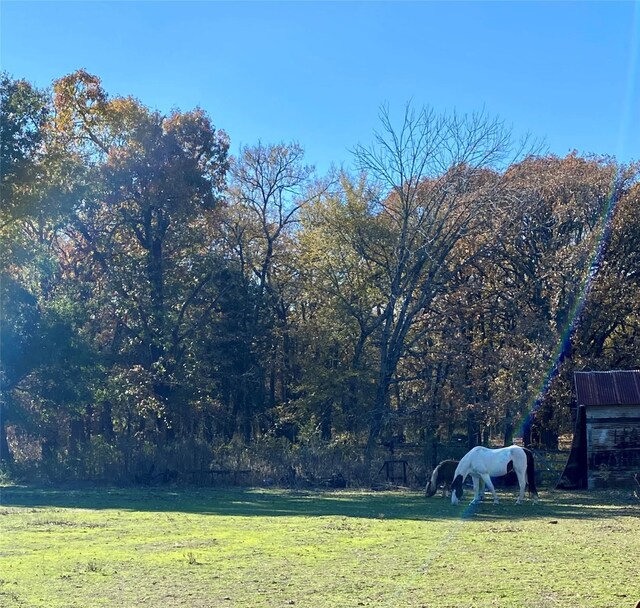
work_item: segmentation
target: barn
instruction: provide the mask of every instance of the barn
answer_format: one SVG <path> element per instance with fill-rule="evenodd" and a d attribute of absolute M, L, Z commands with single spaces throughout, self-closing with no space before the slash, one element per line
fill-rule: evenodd
<path fill-rule="evenodd" d="M 640 472 L 640 370 L 626 371 L 600 371 L 578 372 L 574 374 L 576 417 L 575 430 L 569 459 L 557 487 L 565 489 L 594 489 L 612 487 L 631 487 L 634 473 Z"/>

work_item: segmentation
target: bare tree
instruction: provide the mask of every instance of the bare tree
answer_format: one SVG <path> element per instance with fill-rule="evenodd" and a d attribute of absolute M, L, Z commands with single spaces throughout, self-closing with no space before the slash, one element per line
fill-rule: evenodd
<path fill-rule="evenodd" d="M 371 147 L 357 146 L 354 152 L 358 167 L 377 183 L 384 195 L 380 201 L 376 221 L 385 223 L 390 229 L 391 239 L 384 242 L 361 242 L 361 254 L 370 264 L 382 266 L 379 340 L 379 365 L 375 403 L 372 414 L 367 452 L 370 456 L 390 414 L 390 390 L 400 359 L 409 347 L 422 336 L 414 322 L 445 287 L 447 279 L 462 266 L 470 263 L 482 248 L 487 226 L 494 220 L 502 194 L 502 169 L 509 164 L 512 149 L 510 132 L 500 120 L 488 118 L 484 113 L 468 115 L 440 115 L 426 108 L 416 112 L 407 105 L 399 130 L 394 127 L 387 107 L 380 114 L 382 128 L 375 136 L 375 142 Z"/>
<path fill-rule="evenodd" d="M 326 187 L 313 179 L 314 168 L 304 164 L 304 150 L 297 144 L 266 145 L 259 143 L 252 147 L 244 147 L 232 164 L 229 197 L 230 204 L 226 216 L 224 229 L 228 246 L 241 270 L 245 306 L 240 327 L 244 341 L 238 367 L 238 378 L 235 410 L 246 440 L 251 438 L 251 422 L 264 399 L 265 373 L 264 364 L 270 360 L 273 368 L 276 345 L 269 342 L 269 332 L 278 334 L 283 342 L 281 348 L 283 363 L 280 370 L 280 385 L 286 388 L 287 363 L 289 356 L 287 285 L 291 279 L 286 257 L 292 253 L 290 245 L 301 207 L 317 197 Z M 273 372 L 269 391 L 274 402 L 275 394 Z M 266 326 L 274 322 L 278 324 L 278 332 L 273 332 Z M 264 352 L 255 353 L 256 345 L 262 345 Z"/>

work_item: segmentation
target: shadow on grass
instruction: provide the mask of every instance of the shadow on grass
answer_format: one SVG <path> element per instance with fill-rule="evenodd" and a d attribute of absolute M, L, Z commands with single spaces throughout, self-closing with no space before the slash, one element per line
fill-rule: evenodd
<path fill-rule="evenodd" d="M 567 492 L 553 491 L 541 492 L 541 499 L 536 505 L 527 499 L 523 505 L 514 505 L 515 492 L 500 492 L 501 504 L 495 506 L 490 499 L 479 505 L 469 505 L 470 493 L 466 492 L 461 505 L 453 507 L 447 499 L 437 496 L 427 499 L 419 492 L 309 491 L 224 488 L 87 488 L 75 489 L 23 486 L 8 486 L 0 489 L 0 514 L 3 507 L 43 508 L 106 509 L 134 511 L 171 512 L 249 517 L 253 516 L 268 517 L 288 516 L 309 517 L 333 516 L 417 520 L 442 519 L 528 519 L 533 518 L 556 519 L 576 519 L 614 517 L 640 517 L 640 503 L 632 497 L 630 492 Z"/>
<path fill-rule="evenodd" d="M 22 486 L 0 487 L 0 515 L 2 507 L 41 508 L 107 509 L 132 511 L 173 512 L 210 515 L 275 517 L 282 516 L 316 517 L 329 516 L 415 520 L 446 519 L 485 519 L 489 520 L 542 518 L 546 519 L 589 518 L 640 516 L 640 504 L 627 492 L 542 492 L 540 501 L 533 503 L 527 498 L 524 505 L 514 505 L 516 493 L 501 492 L 501 504 L 495 506 L 489 498 L 479 505 L 468 505 L 469 496 L 466 492 L 461 505 L 453 506 L 449 500 L 438 496 L 427 499 L 419 492 L 310 491 L 222 488 L 93 488 L 71 489 Z"/>

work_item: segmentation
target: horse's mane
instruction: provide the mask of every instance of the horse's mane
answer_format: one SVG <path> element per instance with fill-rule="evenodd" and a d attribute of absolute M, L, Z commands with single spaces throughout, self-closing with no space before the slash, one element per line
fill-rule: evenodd
<path fill-rule="evenodd" d="M 440 468 L 440 464 L 439 463 L 434 469 L 429 481 L 429 483 L 434 489 L 436 486 Z M 435 493 L 435 488 L 434 491 Z"/>

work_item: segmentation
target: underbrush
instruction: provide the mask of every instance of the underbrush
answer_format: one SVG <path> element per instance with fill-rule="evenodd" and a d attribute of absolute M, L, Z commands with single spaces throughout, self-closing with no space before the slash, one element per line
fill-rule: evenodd
<path fill-rule="evenodd" d="M 18 460 L 4 477 L 18 482 L 37 483 L 89 482 L 102 484 L 133 485 L 257 485 L 294 488 L 311 487 L 369 487 L 372 483 L 388 481 L 380 469 L 382 463 L 393 457 L 384 449 L 380 449 L 374 456 L 370 463 L 366 462 L 363 449 L 354 442 L 337 440 L 328 442 L 314 438 L 294 443 L 283 437 L 265 436 L 248 445 L 239 442 L 209 443 L 195 436 L 163 445 L 147 442 L 119 440 L 117 444 L 107 443 L 100 435 L 91 438 L 76 452 L 66 450 L 44 457 Z M 409 456 L 399 456 L 408 459 L 408 473 L 405 485 L 416 487 L 424 484 L 426 475 L 423 463 L 423 455 L 419 449 Z"/>

